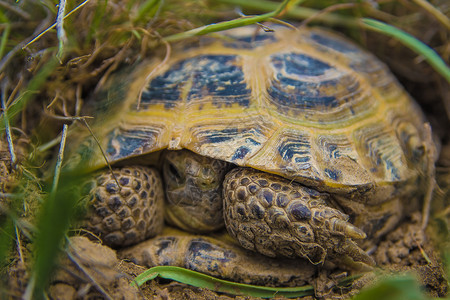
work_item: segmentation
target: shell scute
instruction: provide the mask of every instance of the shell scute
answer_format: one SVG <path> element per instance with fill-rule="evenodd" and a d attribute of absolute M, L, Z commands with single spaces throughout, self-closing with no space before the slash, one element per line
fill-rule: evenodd
<path fill-rule="evenodd" d="M 268 90 L 271 102 L 278 106 L 287 107 L 294 110 L 299 110 L 329 107 L 335 107 L 339 105 L 339 99 L 337 99 L 334 93 L 327 93 L 327 88 L 335 89 L 340 79 L 335 69 L 325 63 L 304 54 L 298 53 L 281 53 L 275 54 L 270 57 L 274 70 L 274 75 Z"/>
<path fill-rule="evenodd" d="M 340 181 L 341 175 L 342 177 L 342 173 L 339 169 L 325 168 L 324 171 L 325 175 L 330 179 L 337 182 Z"/>
<path fill-rule="evenodd" d="M 199 151 L 210 157 L 219 157 L 227 161 L 239 164 L 243 164 L 247 159 L 259 151 L 262 146 L 267 140 L 266 129 L 255 124 L 242 122 L 247 126 L 243 128 L 225 128 L 216 130 L 212 129 L 208 130 L 200 130 L 194 133 L 193 135 L 198 142 L 200 148 Z"/>
<path fill-rule="evenodd" d="M 172 108 L 178 103 L 183 101 L 187 102 L 202 101 L 208 99 L 216 106 L 220 108 L 222 105 L 229 106 L 236 103 L 242 106 L 249 106 L 251 92 L 244 79 L 244 74 L 241 66 L 240 57 L 235 55 L 200 55 L 185 59 L 176 63 L 163 74 L 156 77 L 152 80 L 147 88 L 142 94 L 141 105 L 145 107 L 151 104 L 163 103 L 166 109 Z"/>
<path fill-rule="evenodd" d="M 155 148 L 160 131 L 155 127 L 150 126 L 148 127 L 137 127 L 130 129 L 121 128 L 119 127 L 114 129 L 108 134 L 106 138 L 108 142 L 106 149 L 106 153 L 111 160 L 115 161 L 130 157 L 148 153 L 151 149 Z"/>
<path fill-rule="evenodd" d="M 295 130 L 291 128 L 278 130 L 258 153 L 251 157 L 246 165 L 254 168 L 283 176 L 297 181 L 308 182 L 312 182 L 316 185 L 323 181 L 314 159 L 311 147 L 311 135 L 306 131 Z"/>
<path fill-rule="evenodd" d="M 376 105 L 371 91 L 360 77 L 356 76 L 353 71 L 312 56 L 306 53 L 296 52 L 285 52 L 272 55 L 270 65 L 270 83 L 268 87 L 266 99 L 273 111 L 277 111 L 284 118 L 288 118 L 290 122 L 326 126 L 339 123 L 348 123 L 361 118 L 372 111 L 372 107 Z"/>
<path fill-rule="evenodd" d="M 408 165 L 399 141 L 392 129 L 380 124 L 371 124 L 354 131 L 354 136 L 356 147 L 364 156 L 365 159 L 361 160 L 366 167 L 374 176 L 383 178 L 384 180 L 392 182 L 398 181 L 408 177 L 409 170 Z"/>
<path fill-rule="evenodd" d="M 340 37 L 321 30 L 311 29 L 292 30 L 276 26 L 274 32 L 256 32 L 253 26 L 226 33 L 235 39 L 216 40 L 199 48 L 192 48 L 175 53 L 162 68 L 159 61 L 146 62 L 132 78 L 132 83 L 119 85 L 125 92 L 114 91 L 114 95 L 127 95 L 118 101 L 104 101 L 104 111 L 115 111 L 103 122 L 97 122 L 96 129 L 111 163 L 129 157 L 165 149 L 188 149 L 198 154 L 277 174 L 323 191 L 343 194 L 358 193 L 379 199 L 389 198 L 396 184 L 413 181 L 422 172 L 420 163 L 412 163 L 410 156 L 420 160 L 420 151 L 424 136 L 422 113 L 389 72 L 386 66 L 370 54 Z M 105 164 L 100 151 L 94 152 L 91 166 L 100 167 Z M 141 89 L 142 94 L 140 111 L 136 109 Z"/>
<path fill-rule="evenodd" d="M 404 92 L 402 88 L 394 77 L 389 71 L 387 67 L 374 56 L 370 53 L 362 50 L 354 44 L 350 42 L 345 42 L 338 36 L 331 35 L 325 31 L 319 30 L 314 30 L 310 35 L 305 38 L 314 46 L 315 50 L 322 53 L 335 60 L 342 65 L 351 69 L 362 75 L 365 79 L 369 81 L 371 86 L 374 87 L 381 96 L 387 100 L 393 101 Z"/>
<path fill-rule="evenodd" d="M 282 160 L 286 162 L 289 165 L 295 165 L 295 169 L 300 170 L 311 169 L 311 148 L 310 144 L 309 137 L 305 136 L 295 136 L 287 136 L 283 138 L 278 148 L 278 152 Z"/>
<path fill-rule="evenodd" d="M 166 71 L 165 73 L 154 78 L 143 92 L 141 98 L 140 104 L 144 108 L 152 104 L 161 103 L 165 105 L 163 106 L 167 109 L 173 108 L 177 102 L 181 101 L 181 90 L 179 86 L 180 82 L 184 82 L 188 79 L 189 73 L 188 73 L 184 62 L 174 64 L 171 69 Z"/>
<path fill-rule="evenodd" d="M 314 138 L 314 156 L 315 162 L 323 171 L 324 176 L 331 184 L 346 185 L 350 186 L 365 185 L 369 184 L 374 180 L 364 166 L 363 162 L 364 158 L 359 155 L 355 149 L 350 137 L 344 134 L 321 134 Z"/>

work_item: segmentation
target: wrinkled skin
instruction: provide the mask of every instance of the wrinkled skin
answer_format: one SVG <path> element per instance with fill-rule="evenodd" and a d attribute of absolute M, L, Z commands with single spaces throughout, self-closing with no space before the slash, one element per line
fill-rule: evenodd
<path fill-rule="evenodd" d="M 165 219 L 170 223 L 184 230 L 196 233 L 213 231 L 223 227 L 224 223 L 222 215 L 222 193 L 221 189 L 225 174 L 230 165 L 225 162 L 204 157 L 197 155 L 188 155 L 186 151 L 171 151 L 167 152 L 163 160 L 162 172 L 165 183 L 166 202 L 165 209 Z"/>
<path fill-rule="evenodd" d="M 184 219 L 194 211 L 201 212 L 196 218 L 210 219 L 207 213 L 212 206 L 218 214 L 222 215 L 222 204 L 224 208 L 223 215 L 227 230 L 244 248 L 258 252 L 271 257 L 281 256 L 293 258 L 298 257 L 306 258 L 315 264 L 323 262 L 328 256 L 335 257 L 339 255 L 356 262 L 372 265 L 373 261 L 353 240 L 365 239 L 367 234 L 348 222 L 349 216 L 327 204 L 330 196 L 278 176 L 247 168 L 238 167 L 228 172 L 231 167 L 224 163 L 210 158 L 203 157 L 188 151 L 172 151 L 167 154 L 163 167 L 167 201 L 170 205 L 171 221 L 175 218 Z M 187 174 L 192 173 L 192 161 L 203 162 L 203 166 L 195 164 L 196 180 L 190 179 L 188 174 L 176 177 L 171 173 Z M 199 201 L 191 201 L 193 194 L 209 197 L 210 201 L 205 201 L 199 206 Z M 173 197 L 171 190 L 184 191 Z M 177 210 L 173 210 L 174 203 L 179 203 Z M 204 187 L 207 180 L 209 190 Z"/>
<path fill-rule="evenodd" d="M 162 187 L 156 170 L 137 166 L 114 170 L 120 182 L 127 183 L 131 187 L 119 190 L 112 176 L 100 175 L 95 189 L 90 192 L 96 214 L 87 223 L 86 227 L 113 242 L 114 247 L 120 246 L 121 241 L 125 240 L 127 245 L 134 244 L 161 233 L 163 222 L 148 222 L 149 214 L 141 214 L 142 210 L 161 213 L 162 209 L 151 210 L 151 204 L 161 204 L 166 199 L 164 211 L 166 221 L 184 230 L 196 233 L 214 231 L 226 225 L 228 232 L 245 248 L 271 257 L 282 256 L 291 258 L 304 257 L 314 264 L 322 263 L 328 259 L 340 261 L 352 265 L 374 265 L 373 260 L 361 248 L 356 241 L 366 239 L 366 233 L 348 221 L 350 217 L 332 205 L 333 195 L 320 192 L 278 176 L 248 168 L 234 167 L 227 163 L 198 155 L 186 150 L 167 152 L 163 159 L 162 168 L 164 187 Z M 145 223 L 151 225 L 144 234 L 140 234 Z M 145 206 L 137 205 L 129 199 L 139 199 Z M 151 193 L 144 193 L 145 199 L 141 190 L 135 187 L 145 187 Z M 118 206 L 115 212 L 111 209 L 119 202 L 126 206 Z M 130 228 L 134 224 L 142 228 Z M 108 216 L 104 217 L 105 211 L 108 211 Z M 144 217 L 145 222 L 140 221 Z"/>

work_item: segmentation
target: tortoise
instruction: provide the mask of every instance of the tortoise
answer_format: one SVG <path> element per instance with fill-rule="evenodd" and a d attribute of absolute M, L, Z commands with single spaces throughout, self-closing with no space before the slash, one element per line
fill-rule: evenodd
<path fill-rule="evenodd" d="M 428 164 L 426 140 L 425 119 L 423 113 L 382 62 L 373 55 L 337 34 L 318 28 L 295 29 L 273 24 L 271 31 L 263 31 L 256 25 L 226 31 L 221 38 L 203 38 L 199 42 L 180 46 L 167 60 L 153 59 L 136 64 L 113 76 L 96 96 L 93 111 L 97 118 L 92 127 L 114 171 L 108 170 L 100 148 L 86 129 L 77 129 L 74 134 L 68 167 L 81 166 L 90 171 L 103 169 L 86 186 L 89 191 L 85 199 L 91 203 L 91 215 L 85 226 L 97 233 L 112 247 L 132 245 L 160 233 L 163 225 L 163 214 L 167 222 L 195 234 L 218 230 L 225 225 L 229 233 L 245 248 L 268 256 L 303 257 L 315 265 L 329 259 L 337 259 L 372 265 L 374 261 L 365 251 L 395 226 L 408 211 L 417 208 L 422 194 L 420 189 Z"/>

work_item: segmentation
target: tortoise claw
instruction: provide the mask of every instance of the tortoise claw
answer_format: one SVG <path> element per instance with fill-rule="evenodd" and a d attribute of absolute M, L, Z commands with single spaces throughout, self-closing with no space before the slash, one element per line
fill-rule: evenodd
<path fill-rule="evenodd" d="M 335 233 L 342 234 L 347 237 L 354 239 L 365 239 L 367 235 L 363 231 L 352 224 L 346 221 L 337 218 L 333 218 L 330 222 L 330 227 L 331 225 L 330 231 L 334 232 Z"/>
<path fill-rule="evenodd" d="M 347 264 L 352 264 L 352 265 L 360 263 L 370 266 L 376 265 L 375 264 L 374 260 L 352 240 L 359 240 L 367 237 L 366 233 L 349 222 L 348 221 L 349 217 L 345 214 L 338 210 L 327 206 L 322 205 L 314 208 L 313 215 L 314 233 L 316 234 L 319 244 L 329 250 L 329 254 L 332 256 L 341 255 L 338 260 L 343 260 L 347 259 Z"/>
<path fill-rule="evenodd" d="M 349 238 L 354 239 L 362 239 L 366 238 L 366 234 L 360 229 L 355 226 L 348 221 L 349 217 L 345 214 L 338 210 L 324 205 L 313 208 L 313 221 L 316 225 L 320 227 L 324 226 L 327 231 L 332 234 L 342 235 Z"/>
<path fill-rule="evenodd" d="M 343 261 L 350 265 L 360 265 L 361 267 L 361 263 L 371 267 L 376 265 L 376 264 L 373 258 L 371 257 L 353 241 L 349 239 L 346 239 L 343 244 L 338 247 L 337 246 L 336 253 L 344 255 L 344 259 L 345 260 L 345 258 L 350 258 L 351 262 L 348 261 Z"/>

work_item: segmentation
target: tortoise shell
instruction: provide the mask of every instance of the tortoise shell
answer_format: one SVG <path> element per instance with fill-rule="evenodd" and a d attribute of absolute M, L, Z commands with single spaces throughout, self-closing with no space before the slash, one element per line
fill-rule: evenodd
<path fill-rule="evenodd" d="M 320 190 L 352 197 L 356 195 L 360 201 L 383 201 L 412 187 L 424 168 L 424 117 L 416 104 L 404 90 L 382 62 L 372 55 L 342 37 L 320 29 L 294 29 L 273 25 L 274 32 L 264 32 L 252 26 L 227 31 L 222 39 L 200 39 L 201 46 L 175 50 L 167 62 L 155 59 L 121 73 L 111 80 L 99 97 L 104 98 L 96 107 L 97 120 L 93 128 L 110 162 L 114 163 L 164 149 L 175 150 L 185 148 L 202 155 L 283 176 Z M 76 149 L 79 157 L 89 158 L 88 167 L 93 169 L 105 166 L 105 160 L 88 132 L 84 130 Z"/>

